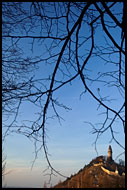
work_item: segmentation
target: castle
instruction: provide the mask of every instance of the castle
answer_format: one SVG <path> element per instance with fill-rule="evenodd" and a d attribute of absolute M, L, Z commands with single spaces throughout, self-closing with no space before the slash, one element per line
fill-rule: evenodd
<path fill-rule="evenodd" d="M 111 187 L 117 188 L 116 187 L 116 186 L 120 187 L 124 187 L 125 185 L 125 167 L 119 164 L 114 161 L 112 155 L 113 152 L 110 144 L 107 151 L 107 156 L 102 156 L 104 155 L 99 156 L 94 159 L 87 165 L 76 174 L 72 175 L 63 182 L 61 182 L 54 186 L 54 188 L 79 188 L 96 187 L 103 188 L 104 186 L 108 188 Z"/>
<path fill-rule="evenodd" d="M 112 150 L 111 145 L 109 145 L 108 152 L 107 160 L 107 164 L 106 164 L 105 160 L 104 162 L 100 160 L 100 162 L 99 163 L 95 163 L 94 166 L 100 166 L 102 170 L 106 173 L 110 175 L 113 175 L 118 176 L 119 174 L 119 170 L 116 164 L 115 166 L 114 163 L 115 164 L 112 157 Z M 114 167 L 116 168 L 112 169 L 110 168 L 111 164 L 113 166 L 114 165 Z M 110 167 L 108 169 L 106 166 L 107 165 Z M 125 175 L 124 171 L 122 174 L 123 175 Z"/>

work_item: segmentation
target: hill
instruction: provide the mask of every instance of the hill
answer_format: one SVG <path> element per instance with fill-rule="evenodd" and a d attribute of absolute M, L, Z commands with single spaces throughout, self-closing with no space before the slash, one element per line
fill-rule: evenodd
<path fill-rule="evenodd" d="M 71 176 L 63 182 L 61 182 L 54 186 L 53 188 L 125 188 L 125 168 L 123 165 L 116 163 L 112 158 L 112 154 L 110 157 L 108 154 L 108 157 L 104 156 L 100 156 L 94 159 L 87 165 L 76 174 Z"/>

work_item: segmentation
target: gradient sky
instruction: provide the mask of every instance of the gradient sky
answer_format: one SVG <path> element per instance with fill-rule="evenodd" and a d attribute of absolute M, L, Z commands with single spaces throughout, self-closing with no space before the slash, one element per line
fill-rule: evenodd
<path fill-rule="evenodd" d="M 94 124 L 103 121 L 104 118 L 103 115 L 99 115 L 103 109 L 98 112 L 97 110 L 98 104 L 88 93 L 83 94 L 80 99 L 80 94 L 84 91 L 83 86 L 80 79 L 76 78 L 71 84 L 64 86 L 55 93 L 55 97 L 57 97 L 60 102 L 71 108 L 71 111 L 66 111 L 61 108 L 58 108 L 60 115 L 64 118 L 64 122 L 63 120 L 61 126 L 58 121 L 53 119 L 49 119 L 47 125 L 47 143 L 50 161 L 54 168 L 64 175 L 69 176 L 77 172 L 92 160 L 92 159 L 100 155 L 107 155 L 108 147 L 110 143 L 113 150 L 113 156 L 114 160 L 123 150 L 114 142 L 110 142 L 111 138 L 111 135 L 109 131 L 106 132 L 98 139 L 97 146 L 98 155 L 93 144 L 97 136 L 92 134 L 92 127 L 84 122 L 90 122 Z M 16 134 L 12 134 L 5 140 L 4 150 L 4 154 L 7 155 L 7 171 L 9 171 L 9 175 L 6 175 L 3 183 L 7 186 L 30 187 L 43 187 L 45 180 L 48 184 L 49 176 L 50 175 L 46 175 L 51 171 L 42 172 L 47 168 L 47 164 L 43 150 L 38 154 L 38 158 L 35 163 L 32 170 L 31 169 L 32 163 L 34 159 L 34 148 L 33 144 L 30 140 L 23 136 Z M 21 105 L 20 112 L 18 119 L 19 123 L 23 120 L 27 119 L 28 120 L 33 120 L 37 118 L 35 113 L 39 110 L 28 102 L 23 102 L 25 103 Z M 102 66 L 102 61 L 94 57 L 89 62 L 87 68 L 91 70 L 91 75 L 93 79 L 96 78 L 96 74 L 100 71 L 113 69 L 113 67 L 109 65 Z M 108 95 L 112 98 L 116 98 L 118 100 L 112 102 L 113 108 L 119 108 L 119 105 L 122 104 L 123 99 L 119 97 L 118 92 L 115 88 L 103 88 L 101 84 L 99 87 L 102 95 Z M 39 70 L 35 73 L 38 78 L 42 76 L 47 76 L 51 73 L 53 68 L 49 67 L 49 65 L 45 65 L 45 66 L 41 64 Z M 116 127 L 118 134 L 116 134 L 117 139 L 119 140 L 124 147 L 125 142 L 123 130 L 121 133 L 121 126 L 119 126 L 119 123 L 116 123 Z M 24 50 L 28 55 L 30 54 L 29 47 L 29 40 L 22 40 L 21 43 L 24 48 Z M 97 43 L 104 44 L 104 38 L 100 35 L 100 31 L 96 31 L 96 37 Z M 39 46 L 35 43 L 34 51 L 34 55 L 41 54 L 41 50 Z M 52 180 L 51 182 L 54 186 L 60 179 L 64 180 L 64 178 L 52 176 Z M 97 94 L 98 83 L 93 85 L 91 85 L 91 89 Z M 49 107 L 49 116 L 53 114 Z M 119 35 L 120 34 L 116 33 L 117 40 L 119 40 Z M 120 158 L 124 159 L 124 154 Z M 116 59 L 114 56 L 114 60 Z M 58 74 L 58 78 L 60 77 Z"/>

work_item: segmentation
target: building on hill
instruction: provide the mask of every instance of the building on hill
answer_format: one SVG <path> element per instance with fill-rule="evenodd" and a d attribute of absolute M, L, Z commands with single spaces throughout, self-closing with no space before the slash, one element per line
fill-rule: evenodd
<path fill-rule="evenodd" d="M 112 149 L 110 144 L 108 150 L 108 155 L 106 156 L 99 156 L 91 161 L 89 164 L 84 166 L 84 168 L 80 169 L 76 174 L 72 175 L 64 181 L 57 184 L 52 188 L 125 188 L 125 168 L 124 166 L 117 163 L 112 159 Z"/>

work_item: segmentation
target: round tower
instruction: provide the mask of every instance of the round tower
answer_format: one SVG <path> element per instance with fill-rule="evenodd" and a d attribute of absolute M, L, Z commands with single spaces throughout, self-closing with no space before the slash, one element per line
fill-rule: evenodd
<path fill-rule="evenodd" d="M 112 160 L 112 150 L 111 145 L 109 145 L 108 152 L 108 160 Z"/>

